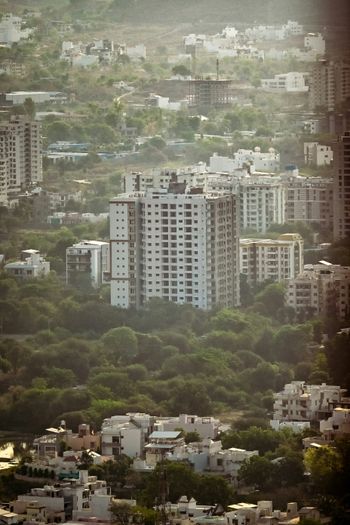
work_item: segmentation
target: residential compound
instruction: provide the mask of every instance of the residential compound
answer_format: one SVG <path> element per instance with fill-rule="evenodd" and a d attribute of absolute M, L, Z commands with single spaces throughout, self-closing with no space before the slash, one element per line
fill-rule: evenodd
<path fill-rule="evenodd" d="M 338 319 L 344 320 L 348 318 L 350 313 L 350 267 L 346 267 L 338 265 L 334 265 L 326 261 L 321 261 L 317 264 L 313 265 L 306 265 L 301 273 L 294 278 L 288 280 L 286 295 L 286 304 L 294 308 L 298 314 L 307 315 L 316 315 L 322 317 L 334 317 Z"/>
<path fill-rule="evenodd" d="M 80 516 L 89 515 L 92 509 L 99 511 L 100 519 L 109 520 L 111 516 L 109 508 L 112 501 L 112 497 L 110 493 L 110 489 L 107 485 L 106 481 L 98 480 L 96 476 L 89 476 L 87 471 L 81 470 L 77 479 L 66 480 L 45 485 L 39 488 L 33 488 L 26 494 L 19 495 L 18 498 L 10 503 L 10 510 L 17 514 L 31 515 L 35 522 L 48 523 L 50 522 L 55 523 L 64 522 L 72 518 L 79 519 Z"/>
<path fill-rule="evenodd" d="M 40 131 L 40 123 L 21 116 L 12 116 L 9 121 L 0 124 L 0 204 L 7 205 L 10 196 L 33 183 L 42 182 L 42 145 Z"/>
<path fill-rule="evenodd" d="M 303 247 L 304 243 L 302 238 L 299 234 L 293 233 L 287 233 L 279 236 L 278 240 L 266 239 L 240 239 L 240 272 L 247 276 L 247 283 L 253 286 L 259 283 L 269 280 L 280 282 L 296 277 L 302 270 L 304 266 L 304 252 Z"/>
<path fill-rule="evenodd" d="M 180 303 L 189 303 L 208 310 L 217 304 L 238 305 L 236 274 L 245 273 L 250 284 L 270 279 L 280 282 L 288 281 L 287 302 L 300 315 L 326 315 L 330 312 L 344 320 L 349 313 L 348 268 L 323 262 L 312 267 L 303 265 L 303 241 L 299 235 L 291 233 L 282 235 L 277 240 L 265 239 L 241 239 L 239 260 L 236 252 L 238 230 L 251 229 L 264 234 L 271 225 L 303 221 L 310 224 L 317 224 L 326 230 L 333 226 L 333 181 L 329 178 L 300 176 L 295 165 L 287 166 L 284 174 L 251 173 L 239 162 L 239 168 L 213 173 L 202 164 L 190 169 L 155 171 L 151 173 L 131 173 L 124 176 L 125 194 L 119 196 L 111 202 L 111 276 L 112 304 L 127 307 L 131 305 L 141 306 L 153 296 Z M 231 160 L 213 156 L 210 161 L 222 163 Z"/>
<path fill-rule="evenodd" d="M 75 283 L 81 279 L 86 279 L 94 288 L 98 288 L 108 279 L 110 262 L 109 251 L 109 243 L 100 241 L 90 240 L 84 240 L 66 249 L 66 283 Z"/>
<path fill-rule="evenodd" d="M 238 244 L 239 220 L 237 199 L 236 195 L 222 192 L 207 192 L 200 188 L 194 187 L 187 189 L 185 183 L 171 182 L 168 189 L 153 189 L 119 195 L 110 202 L 111 276 L 111 305 L 127 308 L 131 306 L 140 307 L 152 298 L 157 297 L 181 304 L 188 303 L 199 308 L 210 309 L 217 305 L 231 307 L 239 305 L 239 249 Z"/>
<path fill-rule="evenodd" d="M 245 502 L 229 505 L 228 510 L 225 515 L 227 525 L 259 525 L 275 523 L 277 525 L 288 524 L 288 525 L 300 523 L 304 520 L 321 521 L 320 511 L 315 507 L 310 506 L 306 507 L 301 507 L 298 511 L 298 505 L 295 501 L 287 503 L 286 511 L 283 512 L 278 509 L 273 509 L 273 501 L 257 501 L 257 504 L 243 503 Z"/>
<path fill-rule="evenodd" d="M 285 385 L 283 390 L 274 394 L 273 416 L 273 420 L 293 422 L 297 421 L 301 422 L 305 421 L 318 423 L 325 418 L 331 416 L 333 407 L 340 403 L 344 391 L 338 386 L 322 384 L 320 385 L 309 385 L 302 381 L 294 381 Z"/>

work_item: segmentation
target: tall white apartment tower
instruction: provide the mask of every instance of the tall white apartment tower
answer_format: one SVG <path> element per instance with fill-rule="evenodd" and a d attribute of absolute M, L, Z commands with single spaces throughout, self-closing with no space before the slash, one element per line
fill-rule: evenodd
<path fill-rule="evenodd" d="M 271 180 L 259 180 L 255 178 L 247 179 L 240 180 L 239 187 L 240 205 L 241 211 L 240 222 L 241 229 L 252 229 L 258 232 L 265 233 L 273 223 L 282 224 L 285 222 L 285 211 L 286 189 L 280 182 L 271 182 Z"/>
<path fill-rule="evenodd" d="M 111 282 L 111 304 L 125 308 L 133 306 L 140 308 L 154 296 L 180 304 L 187 303 L 207 311 L 217 305 L 231 307 L 239 305 L 239 217 L 236 195 L 219 192 L 206 193 L 196 188 L 186 191 L 184 183 L 173 183 L 167 189 L 159 190 L 151 189 L 144 192 L 136 192 L 120 195 L 110 202 Z"/>
<path fill-rule="evenodd" d="M 333 179 L 334 183 L 333 191 L 334 203 L 334 231 L 333 229 L 334 239 L 339 239 L 344 238 L 350 235 L 350 131 L 346 131 L 342 137 L 341 135 L 335 145 L 334 162 L 334 175 Z"/>

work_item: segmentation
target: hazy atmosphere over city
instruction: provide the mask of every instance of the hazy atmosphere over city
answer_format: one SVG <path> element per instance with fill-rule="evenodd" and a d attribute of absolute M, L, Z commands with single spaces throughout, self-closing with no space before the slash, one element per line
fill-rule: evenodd
<path fill-rule="evenodd" d="M 0 525 L 207 525 L 350 525 L 350 0 L 0 0 Z"/>

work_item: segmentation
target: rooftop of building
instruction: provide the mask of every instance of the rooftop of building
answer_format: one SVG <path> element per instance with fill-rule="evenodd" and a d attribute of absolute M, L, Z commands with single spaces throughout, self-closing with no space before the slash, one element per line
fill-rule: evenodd
<path fill-rule="evenodd" d="M 150 434 L 149 439 L 176 439 L 179 437 L 180 437 L 181 432 L 179 431 L 155 431 Z"/>
<path fill-rule="evenodd" d="M 109 245 L 109 243 L 107 242 L 95 240 L 83 240 L 75 244 L 68 248 L 83 248 L 87 247 L 92 248 L 97 248 L 103 246 Z"/>
<path fill-rule="evenodd" d="M 278 239 L 270 239 L 248 238 L 240 238 L 240 246 L 244 245 L 246 246 L 253 245 L 257 244 L 261 246 L 279 246 L 288 245 L 292 242 L 297 241 L 303 241 L 302 237 L 297 233 L 291 233 L 287 234 L 284 234 L 278 237 Z"/>

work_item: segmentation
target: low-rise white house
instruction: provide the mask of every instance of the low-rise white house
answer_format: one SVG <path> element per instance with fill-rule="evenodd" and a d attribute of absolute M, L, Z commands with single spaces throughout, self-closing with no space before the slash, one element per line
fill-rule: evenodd
<path fill-rule="evenodd" d="M 209 438 L 213 439 L 217 437 L 220 424 L 220 421 L 210 416 L 206 417 L 200 417 L 196 415 L 181 414 L 177 417 L 162 419 L 158 419 L 156 425 L 157 430 L 171 431 L 172 430 L 181 429 L 187 433 L 190 432 L 197 432 L 201 439 Z"/>
<path fill-rule="evenodd" d="M 259 454 L 258 450 L 252 451 L 237 448 L 223 449 L 221 441 L 214 441 L 208 438 L 198 442 L 190 443 L 186 445 L 179 435 L 175 436 L 176 432 L 163 432 L 156 435 L 168 435 L 168 439 L 159 439 L 157 445 L 152 442 L 146 445 L 146 449 L 152 451 L 152 453 L 146 452 L 146 460 L 141 470 L 146 471 L 148 466 L 154 468 L 155 464 L 163 458 L 169 461 L 185 461 L 191 464 L 195 472 L 221 475 L 228 479 L 232 485 L 238 486 L 239 482 L 239 478 L 238 474 L 243 462 L 248 459 Z M 156 449 L 159 445 L 159 450 Z"/>
<path fill-rule="evenodd" d="M 222 449 L 213 454 L 209 455 L 209 462 L 207 470 L 213 473 L 222 475 L 229 479 L 231 484 L 237 487 L 239 482 L 239 471 L 244 461 L 249 459 L 254 456 L 258 456 L 259 452 L 256 450 L 252 451 L 236 448 L 231 448 L 229 449 Z"/>
<path fill-rule="evenodd" d="M 28 249 L 21 252 L 21 261 L 11 262 L 7 263 L 4 267 L 5 272 L 13 276 L 18 279 L 24 280 L 47 276 L 50 271 L 50 263 L 44 259 L 45 258 L 39 254 L 41 253 L 37 250 Z"/>
<path fill-rule="evenodd" d="M 117 456 L 123 454 L 133 458 L 143 456 L 144 448 L 146 442 L 154 427 L 155 417 L 148 414 L 140 413 L 130 413 L 123 415 L 119 415 L 113 416 L 104 420 L 101 427 L 101 450 L 103 455 L 112 456 Z"/>
<path fill-rule="evenodd" d="M 169 98 L 170 97 L 165 97 L 152 93 L 147 100 L 148 105 L 162 109 L 170 111 L 179 111 L 187 105 L 188 103 L 186 100 L 176 101 L 171 102 Z"/>
<path fill-rule="evenodd" d="M 254 174 L 256 172 L 270 172 L 275 173 L 279 171 L 280 167 L 280 154 L 273 148 L 269 148 L 268 152 L 262 152 L 260 147 L 255 147 L 253 150 L 239 149 L 234 153 L 233 158 L 220 156 L 215 153 L 209 160 L 209 170 L 212 172 L 226 172 L 231 173 L 236 170 L 242 168 L 246 165 L 249 165 L 250 169 L 250 173 Z"/>
<path fill-rule="evenodd" d="M 261 87 L 267 91 L 284 93 L 282 92 L 293 93 L 305 93 L 309 91 L 309 86 L 305 84 L 305 74 L 298 72 L 287 72 L 289 73 L 275 75 L 273 79 L 261 79 Z"/>

